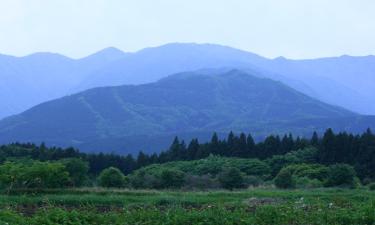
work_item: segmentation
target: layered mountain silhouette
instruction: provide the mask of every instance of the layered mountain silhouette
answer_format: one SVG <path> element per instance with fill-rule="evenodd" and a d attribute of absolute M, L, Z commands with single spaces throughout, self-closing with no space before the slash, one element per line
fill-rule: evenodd
<path fill-rule="evenodd" d="M 307 96 L 279 82 L 264 77 L 239 70 L 217 69 L 219 70 L 205 70 L 175 74 L 149 84 L 96 88 L 41 104 L 22 113 L 0 121 L 0 142 L 4 143 L 18 141 L 45 142 L 49 145 L 67 146 L 71 145 L 92 151 L 115 151 L 123 153 L 141 150 L 158 151 L 166 147 L 175 135 L 179 135 L 183 137 L 200 137 L 207 138 L 214 131 L 221 133 L 226 133 L 232 130 L 236 132 L 244 131 L 253 133 L 257 138 L 274 133 L 282 133 L 291 132 L 297 135 L 309 135 L 313 130 L 322 131 L 328 127 L 340 130 L 358 132 L 370 127 L 375 127 L 375 118 L 370 116 L 361 116 L 340 107 L 333 106 Z"/>
<path fill-rule="evenodd" d="M 157 47 L 149 48 L 133 53 L 126 53 L 114 48 L 108 48 L 82 59 L 72 59 L 61 55 L 48 53 L 38 53 L 23 57 L 16 57 L 0 55 L 0 118 L 21 112 L 40 103 L 74 93 L 97 87 L 131 84 L 142 84 L 156 81 L 170 74 L 209 68 L 237 68 L 281 82 L 309 96 L 330 104 L 344 107 L 350 110 L 363 114 L 375 114 L 375 92 L 373 88 L 375 84 L 375 56 L 357 57 L 346 56 L 308 60 L 291 60 L 283 58 L 268 59 L 252 53 L 224 46 L 209 44 L 188 44 L 174 43 Z"/>
<path fill-rule="evenodd" d="M 375 84 L 375 56 L 355 57 L 347 56 L 305 60 L 292 60 L 281 57 L 274 59 L 268 59 L 252 53 L 220 45 L 206 44 L 173 43 L 157 47 L 142 50 L 110 64 L 90 74 L 77 90 L 83 90 L 94 87 L 130 84 L 139 84 L 153 82 L 170 74 L 207 68 L 217 68 L 228 67 L 232 68 L 249 69 L 264 76 L 281 82 L 301 92 L 330 104 L 341 106 L 353 111 L 364 114 L 375 114 L 375 92 L 373 88 Z"/>
<path fill-rule="evenodd" d="M 19 113 L 37 104 L 73 93 L 76 86 L 86 79 L 89 74 L 107 64 L 127 55 L 119 50 L 108 48 L 87 57 L 77 60 L 72 59 L 58 54 L 48 53 L 37 53 L 23 57 L 16 57 L 0 55 L 0 119 L 6 116 Z"/>

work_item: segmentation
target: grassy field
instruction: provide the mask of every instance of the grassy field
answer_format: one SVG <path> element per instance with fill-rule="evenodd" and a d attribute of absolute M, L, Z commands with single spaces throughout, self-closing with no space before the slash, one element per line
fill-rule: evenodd
<path fill-rule="evenodd" d="M 0 195 L 0 224 L 130 224 L 182 224 L 274 224 L 375 224 L 375 193 L 364 189 L 349 190 L 345 189 L 280 190 L 274 189 L 252 189 L 235 192 L 218 191 L 206 192 L 160 191 L 111 190 L 99 189 L 72 189 L 70 190 L 45 190 L 37 194 L 27 191 Z"/>

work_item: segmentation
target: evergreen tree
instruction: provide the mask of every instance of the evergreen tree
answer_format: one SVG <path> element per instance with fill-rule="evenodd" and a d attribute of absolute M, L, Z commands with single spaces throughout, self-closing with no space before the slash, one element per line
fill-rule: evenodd
<path fill-rule="evenodd" d="M 192 160 L 197 159 L 197 154 L 199 150 L 200 146 L 198 140 L 199 139 L 192 139 L 188 146 L 187 153 L 187 158 L 188 160 Z"/>
<path fill-rule="evenodd" d="M 232 154 L 232 152 L 235 147 L 235 137 L 232 131 L 230 131 L 230 132 L 227 139 L 226 146 L 226 150 L 223 155 L 227 156 L 231 156 Z"/>
<path fill-rule="evenodd" d="M 310 144 L 315 147 L 318 147 L 319 143 L 319 138 L 317 132 L 314 131 L 311 139 Z"/>
<path fill-rule="evenodd" d="M 246 143 L 247 145 L 247 153 L 246 157 L 249 158 L 253 158 L 257 157 L 256 153 L 256 149 L 255 142 L 252 136 L 251 135 L 250 133 L 247 137 Z"/>
<path fill-rule="evenodd" d="M 247 157 L 248 153 L 247 143 L 246 136 L 244 133 L 241 133 L 239 137 L 240 138 L 235 138 L 236 142 L 233 150 L 232 155 L 238 157 Z"/>
<path fill-rule="evenodd" d="M 149 158 L 145 153 L 144 155 L 143 151 L 140 151 L 137 158 L 137 167 L 140 168 L 145 166 L 149 164 Z"/>
<path fill-rule="evenodd" d="M 214 132 L 213 136 L 212 136 L 210 144 L 209 142 L 209 146 L 208 150 L 210 154 L 219 155 L 223 154 L 222 153 L 220 146 L 219 139 L 216 132 Z"/>
<path fill-rule="evenodd" d="M 320 152 L 319 159 L 320 161 L 324 163 L 329 164 L 333 163 L 335 159 L 335 156 L 337 153 L 335 145 L 335 134 L 334 134 L 332 129 L 330 128 L 325 131 L 322 141 L 322 148 Z"/>

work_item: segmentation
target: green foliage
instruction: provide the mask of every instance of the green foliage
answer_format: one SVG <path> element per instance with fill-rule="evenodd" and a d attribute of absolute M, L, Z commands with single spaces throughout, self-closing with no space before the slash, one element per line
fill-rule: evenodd
<path fill-rule="evenodd" d="M 263 179 L 268 178 L 270 174 L 270 168 L 266 163 L 256 159 L 251 159 L 229 158 L 214 156 L 212 155 L 204 159 L 191 161 L 179 161 L 160 164 L 154 164 L 140 169 L 132 173 L 129 177 L 132 187 L 137 188 L 164 188 L 165 179 L 162 179 L 162 176 L 165 171 L 179 171 L 188 174 L 193 184 L 185 183 L 188 186 L 192 188 L 208 188 L 208 187 L 217 188 L 217 186 L 211 178 L 215 178 L 224 172 L 227 172 L 227 168 L 234 168 L 241 172 L 242 182 L 245 182 L 245 175 L 248 176 L 253 177 L 251 185 L 261 183 Z M 205 187 L 202 186 L 201 180 L 206 180 L 207 182 Z M 192 184 L 198 185 L 195 187 Z M 254 180 L 256 176 L 257 181 Z"/>
<path fill-rule="evenodd" d="M 311 179 L 316 179 L 322 181 L 326 180 L 329 172 L 329 168 L 323 165 L 317 164 L 307 164 L 304 163 L 300 164 L 295 164 L 289 165 L 283 169 L 290 171 L 290 172 L 293 176 L 300 177 L 305 177 Z"/>
<path fill-rule="evenodd" d="M 291 171 L 288 170 L 284 168 L 285 169 L 280 170 L 280 171 L 275 178 L 274 181 L 276 187 L 284 189 L 293 188 L 295 187 L 295 181 L 291 172 Z"/>
<path fill-rule="evenodd" d="M 125 183 L 125 178 L 122 172 L 118 169 L 113 167 L 109 167 L 109 168 L 103 170 L 98 177 L 99 185 L 103 187 L 118 187 L 116 188 L 124 187 Z"/>
<path fill-rule="evenodd" d="M 71 225 L 75 224 L 90 225 L 108 224 L 115 225 L 132 225 L 136 224 L 143 225 L 147 224 L 158 225 L 188 225 L 203 224 L 242 225 L 255 224 L 259 225 L 302 224 L 326 225 L 330 224 L 341 225 L 364 225 L 375 224 L 374 206 L 375 192 L 358 189 L 354 190 L 344 189 L 286 190 L 265 189 L 242 190 L 234 192 L 224 191 L 197 192 L 179 191 L 150 191 L 87 189 L 55 190 L 49 194 L 39 195 L 0 195 L 0 224 L 19 225 Z"/>
<path fill-rule="evenodd" d="M 73 186 L 78 187 L 83 185 L 88 180 L 87 176 L 89 169 L 89 167 L 88 162 L 82 160 L 78 158 L 69 158 L 67 159 L 60 160 L 60 161 L 66 168 L 69 173 L 69 175 L 73 184 Z"/>
<path fill-rule="evenodd" d="M 2 186 L 9 189 L 16 188 L 51 188 L 64 187 L 68 185 L 70 181 L 69 174 L 66 169 L 64 165 L 60 163 L 44 162 L 33 161 L 28 164 L 24 164 L 12 162 L 6 162 L 0 166 L 0 182 Z"/>
<path fill-rule="evenodd" d="M 369 190 L 374 191 L 375 191 L 375 183 L 372 183 L 368 184 L 368 186 Z"/>
<path fill-rule="evenodd" d="M 313 148 L 306 148 L 304 149 L 290 152 L 284 155 L 276 155 L 265 161 L 270 165 L 272 173 L 271 171 L 272 176 L 276 176 L 282 168 L 292 164 L 309 163 L 314 163 L 317 156 L 317 149 Z"/>
<path fill-rule="evenodd" d="M 312 179 L 305 177 L 294 177 L 294 178 L 296 185 L 297 188 L 320 188 L 324 186 L 323 182 L 317 179 Z"/>
<path fill-rule="evenodd" d="M 225 165 L 225 166 L 234 167 L 238 169 L 247 175 L 260 177 L 264 179 L 268 177 L 270 175 L 271 171 L 271 170 L 268 164 L 263 161 L 261 161 L 257 159 L 247 159 L 243 160 L 239 159 L 237 160 L 229 160 Z"/>
<path fill-rule="evenodd" d="M 218 179 L 223 188 L 233 190 L 231 189 L 238 188 L 243 188 L 245 184 L 244 181 L 244 177 L 240 170 L 236 168 L 232 167 L 230 168 L 226 168 L 219 174 Z"/>
<path fill-rule="evenodd" d="M 160 175 L 161 183 L 162 187 L 165 188 L 180 188 L 184 185 L 185 179 L 185 173 L 179 170 L 173 169 L 165 169 L 167 170 L 163 170 Z"/>
<path fill-rule="evenodd" d="M 354 188 L 356 185 L 356 174 L 354 169 L 352 166 L 345 164 L 337 164 L 330 166 L 327 180 L 326 185 L 326 186 L 330 187 L 334 186 L 338 186 Z"/>
<path fill-rule="evenodd" d="M 244 181 L 245 185 L 248 186 L 255 187 L 259 186 L 265 182 L 259 177 L 255 176 L 245 176 Z"/>

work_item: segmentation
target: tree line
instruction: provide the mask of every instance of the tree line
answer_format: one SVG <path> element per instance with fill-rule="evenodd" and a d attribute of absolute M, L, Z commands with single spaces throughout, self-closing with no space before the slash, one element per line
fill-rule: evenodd
<path fill-rule="evenodd" d="M 123 174 L 129 174 L 133 171 L 140 168 L 151 164 L 168 162 L 173 161 L 185 161 L 201 159 L 205 158 L 211 155 L 230 157 L 265 159 L 277 155 L 281 155 L 311 146 L 316 148 L 318 152 L 316 162 L 325 165 L 340 163 L 352 165 L 361 179 L 371 179 L 375 178 L 375 136 L 370 129 L 367 130 L 361 134 L 352 134 L 344 132 L 334 133 L 332 129 L 327 129 L 321 137 L 315 132 L 310 138 L 293 137 L 292 133 L 281 136 L 275 135 L 271 135 L 259 142 L 255 142 L 251 134 L 240 133 L 238 136 L 231 131 L 226 138 L 220 139 L 215 132 L 210 141 L 205 143 L 199 143 L 199 139 L 192 139 L 188 144 L 176 137 L 173 141 L 169 149 L 158 154 L 146 154 L 141 151 L 137 156 L 102 153 L 95 154 L 91 153 L 85 153 L 73 148 L 67 148 L 47 147 L 45 144 L 37 145 L 30 143 L 23 144 L 19 143 L 0 146 L 0 163 L 13 158 L 18 158 L 23 157 L 41 161 L 52 161 L 70 158 L 79 158 L 87 162 L 89 166 L 88 173 L 93 175 L 97 175 L 106 168 L 111 167 L 118 168 Z"/>

